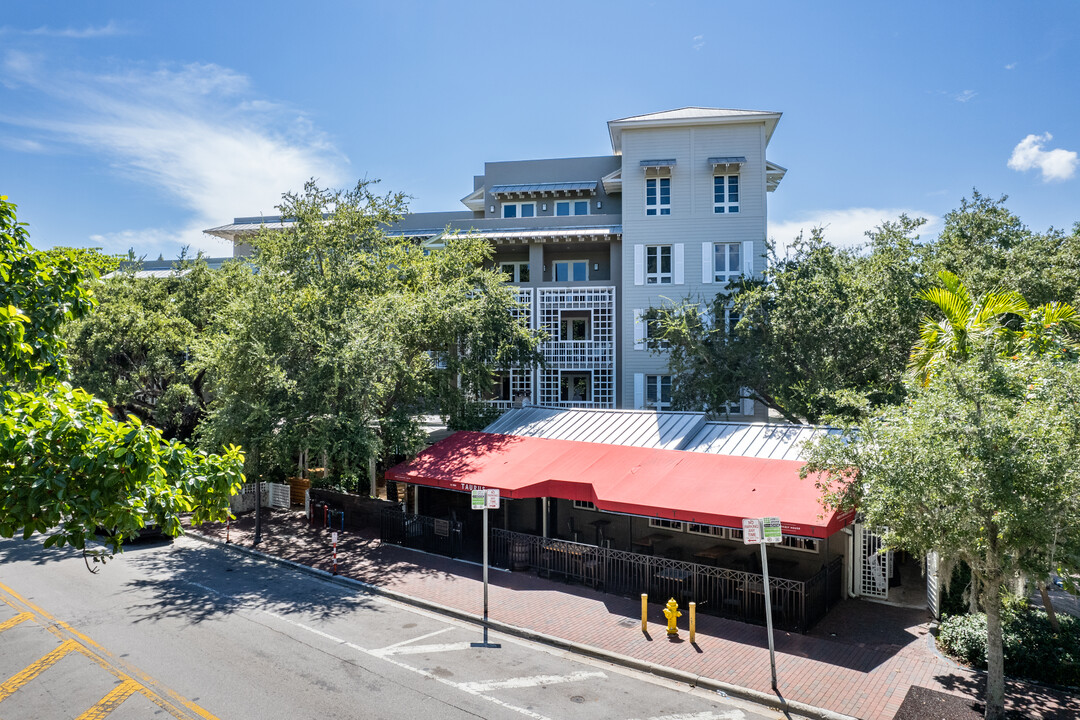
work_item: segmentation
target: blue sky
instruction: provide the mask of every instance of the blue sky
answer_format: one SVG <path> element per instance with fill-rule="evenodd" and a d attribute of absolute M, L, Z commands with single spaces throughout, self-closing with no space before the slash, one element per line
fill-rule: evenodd
<path fill-rule="evenodd" d="M 183 244 L 222 256 L 231 250 L 200 231 L 243 215 L 273 214 L 281 194 L 316 176 L 324 185 L 347 186 L 362 178 L 381 178 L 383 189 L 407 192 L 415 211 L 457 210 L 486 161 L 610 154 L 607 120 L 690 105 L 782 111 L 768 157 L 790 171 L 770 200 L 770 234 L 781 241 L 817 224 L 837 243 L 858 243 L 863 231 L 902 211 L 930 218 L 929 234 L 973 187 L 990 196 L 1009 195 L 1009 206 L 1036 231 L 1080 221 L 1080 2 L 749 3 L 713 2 L 512 3 L 502 2 L 185 2 L 181 3 L 77 2 L 5 2 L 0 18 L 0 192 L 16 202 L 37 246 L 75 245 L 174 257 Z"/>

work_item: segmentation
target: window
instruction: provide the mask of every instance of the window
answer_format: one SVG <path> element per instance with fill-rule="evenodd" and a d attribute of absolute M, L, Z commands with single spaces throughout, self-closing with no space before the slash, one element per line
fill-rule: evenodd
<path fill-rule="evenodd" d="M 649 527 L 654 528 L 659 528 L 683 532 L 683 522 L 658 518 L 649 518 Z"/>
<path fill-rule="evenodd" d="M 559 200 L 555 202 L 555 216 L 568 216 L 589 215 L 589 206 L 590 204 L 588 200 Z"/>
<path fill-rule="evenodd" d="M 502 373 L 495 373 L 489 391 L 484 395 L 484 399 L 488 400 L 507 401 L 512 400 L 511 391 L 511 378 L 507 371 Z"/>
<path fill-rule="evenodd" d="M 644 321 L 644 343 L 646 347 L 652 350 L 666 350 L 670 348 L 670 341 L 660 338 L 659 318 L 646 318 Z"/>
<path fill-rule="evenodd" d="M 723 538 L 724 536 L 724 528 L 714 526 L 692 523 L 687 524 L 687 532 L 695 534 L 705 535 Z"/>
<path fill-rule="evenodd" d="M 529 268 L 529 263 L 525 262 L 508 262 L 500 264 L 500 269 L 508 276 L 508 281 L 521 283 L 528 282 L 530 277 Z"/>
<path fill-rule="evenodd" d="M 818 540 L 812 538 L 796 537 L 784 535 L 779 545 L 788 548 L 805 552 L 811 552 L 815 553 L 819 552 L 818 544 Z"/>
<path fill-rule="evenodd" d="M 553 280 L 557 282 L 565 282 L 569 281 L 580 282 L 588 281 L 588 261 L 582 260 L 573 260 L 571 261 L 558 261 L 553 263 L 553 269 L 554 273 Z"/>
<path fill-rule="evenodd" d="M 670 205 L 670 178 L 665 177 L 663 178 L 646 178 L 646 215 L 650 216 L 661 215 L 670 215 L 671 210 Z"/>
<path fill-rule="evenodd" d="M 570 312 L 562 312 L 560 318 L 560 328 L 559 339 L 563 341 L 586 341 L 590 339 L 590 327 L 591 313 L 588 311 L 572 311 Z"/>
<path fill-rule="evenodd" d="M 583 501 L 573 500 L 573 507 L 576 509 L 591 510 L 596 511 L 597 509 L 594 503 L 590 501 Z"/>
<path fill-rule="evenodd" d="M 673 283 L 672 266 L 672 245 L 647 245 L 645 249 L 645 284 L 669 284 Z"/>
<path fill-rule="evenodd" d="M 536 211 L 535 202 L 523 202 L 519 203 L 502 203 L 502 218 L 528 218 L 535 217 Z"/>
<path fill-rule="evenodd" d="M 714 214 L 739 213 L 739 175 L 715 175 L 714 180 Z"/>
<path fill-rule="evenodd" d="M 563 402 L 587 402 L 591 400 L 591 373 L 569 372 L 563 372 L 560 378 L 560 400 Z"/>
<path fill-rule="evenodd" d="M 645 379 L 645 407 L 660 410 L 669 409 L 671 406 L 671 375 L 647 375 Z"/>
<path fill-rule="evenodd" d="M 726 306 L 723 311 L 724 313 L 724 329 L 726 337 L 730 338 L 733 335 L 735 328 L 741 317 L 738 311 L 734 308 L 730 306 Z"/>
<path fill-rule="evenodd" d="M 742 274 L 741 265 L 741 243 L 713 243 L 713 262 L 714 282 L 727 284 L 727 283 L 738 278 Z"/>

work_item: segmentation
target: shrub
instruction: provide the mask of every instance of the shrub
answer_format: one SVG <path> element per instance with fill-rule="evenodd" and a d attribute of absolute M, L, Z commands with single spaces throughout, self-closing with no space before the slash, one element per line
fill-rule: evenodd
<path fill-rule="evenodd" d="M 1004 603 L 1002 618 L 1003 646 L 1006 675 L 1060 685 L 1080 686 L 1080 620 L 1069 615 L 1059 614 L 1060 632 L 1054 633 L 1051 628 L 1045 610 L 1031 607 L 1024 600 L 1015 600 Z M 938 642 L 942 651 L 964 663 L 979 668 L 986 668 L 986 619 L 984 613 L 969 615 L 946 617 L 939 628 Z"/>

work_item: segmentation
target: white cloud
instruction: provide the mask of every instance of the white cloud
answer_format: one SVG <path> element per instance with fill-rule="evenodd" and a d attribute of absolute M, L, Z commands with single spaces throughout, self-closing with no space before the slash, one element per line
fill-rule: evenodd
<path fill-rule="evenodd" d="M 1017 63 L 1015 62 L 1011 62 L 1013 63 L 1005 64 L 1004 69 L 1008 70 L 1012 70 L 1016 68 L 1017 67 Z"/>
<path fill-rule="evenodd" d="M 954 97 L 957 102 L 965 103 L 969 101 L 975 97 L 978 93 L 975 91 L 969 89 L 963 91 Z"/>
<path fill-rule="evenodd" d="M 706 44 L 704 39 L 704 35 L 697 35 L 692 38 L 692 48 L 696 51 L 700 50 Z"/>
<path fill-rule="evenodd" d="M 1043 182 L 1068 180 L 1075 175 L 1078 164 L 1078 152 L 1061 149 L 1043 150 L 1043 143 L 1048 143 L 1053 136 L 1048 132 L 1041 135 L 1029 135 L 1016 145 L 1007 164 L 1010 169 L 1021 171 L 1036 169 L 1041 170 Z"/>
<path fill-rule="evenodd" d="M 851 248 L 865 244 L 868 240 L 865 233 L 879 226 L 886 221 L 896 221 L 903 213 L 913 218 L 923 217 L 929 221 L 919 229 L 922 236 L 935 233 L 939 228 L 940 218 L 930 213 L 913 209 L 850 208 L 842 210 L 824 210 L 808 214 L 799 219 L 779 222 L 770 222 L 768 228 L 769 237 L 775 242 L 778 256 L 783 257 L 787 247 L 801 232 L 808 238 L 813 228 L 824 228 L 824 239 L 835 246 Z"/>
<path fill-rule="evenodd" d="M 0 35 L 11 34 L 78 39 L 89 39 L 126 34 L 114 21 L 110 20 L 106 25 L 98 27 L 90 26 L 83 28 L 52 28 L 44 26 L 28 30 L 17 29 L 8 26 L 0 27 Z"/>
<path fill-rule="evenodd" d="M 210 63 L 163 68 L 150 72 L 138 69 L 111 75 L 52 72 L 27 56 L 10 53 L 5 61 L 9 79 L 49 95 L 60 109 L 46 117 L 0 117 L 0 122 L 33 130 L 35 135 L 100 157 L 115 172 L 128 180 L 152 186 L 190 212 L 190 219 L 177 228 L 161 227 L 96 235 L 96 242 L 125 252 L 132 245 L 141 254 L 143 245 L 163 246 L 173 243 L 173 257 L 182 244 L 222 255 L 223 244 L 200 230 L 229 222 L 236 215 L 273 214 L 283 192 L 300 189 L 306 180 L 315 176 L 324 185 L 341 185 L 348 162 L 301 113 L 253 95 L 246 76 Z"/>

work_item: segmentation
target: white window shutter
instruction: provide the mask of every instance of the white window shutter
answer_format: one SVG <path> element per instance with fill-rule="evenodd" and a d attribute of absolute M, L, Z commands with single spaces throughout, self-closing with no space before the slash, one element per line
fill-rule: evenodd
<path fill-rule="evenodd" d="M 634 285 L 644 285 L 645 263 L 644 259 L 645 253 L 644 245 L 638 244 L 634 246 Z"/>
<path fill-rule="evenodd" d="M 702 244 L 702 283 L 707 284 L 712 283 L 714 278 L 713 265 L 713 243 L 706 242 Z"/>
<path fill-rule="evenodd" d="M 744 415 L 753 415 L 754 411 L 754 400 L 747 396 L 751 394 L 749 388 L 742 388 L 740 394 L 744 396 L 740 401 L 741 407 L 741 413 Z"/>
<path fill-rule="evenodd" d="M 634 325 L 633 331 L 634 345 L 634 350 L 645 350 L 645 324 L 642 316 L 645 312 L 640 309 L 633 309 Z"/>
<path fill-rule="evenodd" d="M 645 375 L 641 373 L 634 373 L 634 400 L 633 404 L 635 409 L 640 409 L 644 408 L 645 400 Z"/>
<path fill-rule="evenodd" d="M 713 329 L 714 321 L 711 311 L 711 305 L 707 303 L 699 304 L 699 316 L 704 327 L 707 331 Z"/>
<path fill-rule="evenodd" d="M 742 273 L 748 277 L 753 277 L 754 273 L 754 245 L 753 241 L 745 241 L 741 243 L 741 249 L 744 268 Z"/>
<path fill-rule="evenodd" d="M 684 249 L 685 245 L 682 243 L 673 244 L 673 284 L 680 285 L 684 283 Z"/>

